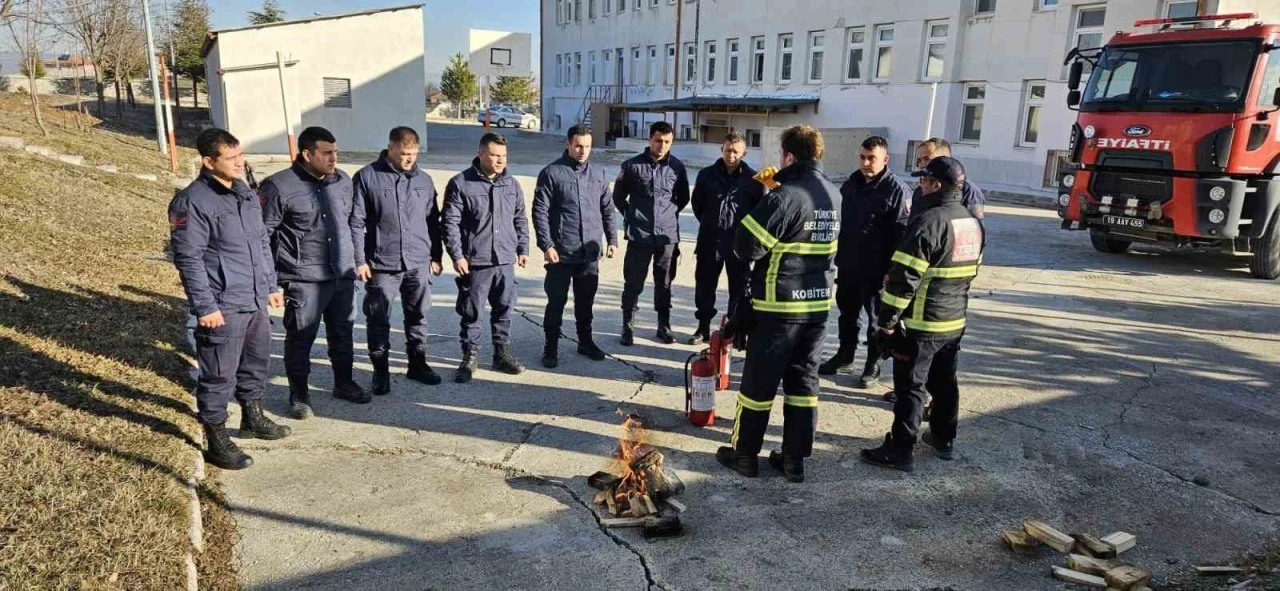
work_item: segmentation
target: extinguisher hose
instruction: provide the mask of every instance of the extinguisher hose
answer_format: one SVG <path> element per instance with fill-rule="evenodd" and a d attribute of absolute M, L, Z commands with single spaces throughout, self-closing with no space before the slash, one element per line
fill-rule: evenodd
<path fill-rule="evenodd" d="M 692 362 L 702 353 L 692 353 L 685 362 L 686 412 L 687 413 L 691 412 L 692 391 L 691 387 L 691 370 Z"/>

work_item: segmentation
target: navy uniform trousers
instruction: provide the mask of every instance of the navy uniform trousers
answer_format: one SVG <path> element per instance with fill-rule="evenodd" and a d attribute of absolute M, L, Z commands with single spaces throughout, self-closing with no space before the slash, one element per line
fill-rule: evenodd
<path fill-rule="evenodd" d="M 366 286 L 363 310 L 366 317 L 368 347 L 370 356 L 387 355 L 390 345 L 392 306 L 398 294 L 401 301 L 406 339 L 406 353 L 425 352 L 428 334 L 426 318 L 431 306 L 431 293 L 430 272 L 428 267 L 397 272 L 375 270 Z"/>
<path fill-rule="evenodd" d="M 835 298 L 840 314 L 838 321 L 839 345 L 841 349 L 856 351 L 861 330 L 861 314 L 867 317 L 866 340 L 868 348 L 868 360 L 878 360 L 880 352 L 873 346 L 871 336 L 876 329 L 879 303 L 884 281 L 883 276 L 866 276 L 851 273 L 837 275 Z"/>
<path fill-rule="evenodd" d="M 599 261 L 580 263 L 562 263 L 547 264 L 544 285 L 548 300 L 544 315 L 544 331 L 547 336 L 556 338 L 560 336 L 563 319 L 563 314 L 571 285 L 573 290 L 576 333 L 580 340 L 590 340 L 592 330 L 593 316 L 592 308 L 598 288 L 599 278 Z"/>
<path fill-rule="evenodd" d="M 493 345 L 504 345 L 509 343 L 510 319 L 511 312 L 516 304 L 517 296 L 514 268 L 512 264 L 470 267 L 468 275 L 457 278 L 458 292 L 456 310 L 460 317 L 460 338 L 463 349 L 474 351 L 478 348 L 480 337 L 479 316 L 487 301 L 490 308 L 490 324 Z"/>
<path fill-rule="evenodd" d="M 343 368 L 350 368 L 353 361 L 353 330 L 355 319 L 355 283 L 352 278 L 315 282 L 291 281 L 285 285 L 286 306 L 284 316 L 284 323 L 286 331 L 284 354 L 285 369 L 287 377 L 304 379 L 309 375 L 311 350 L 323 320 L 325 326 L 328 356 L 337 374 Z"/>
<path fill-rule="evenodd" d="M 768 424 L 770 411 L 780 382 L 784 393 L 783 454 L 803 458 L 811 455 L 816 428 L 819 382 L 817 373 L 825 330 L 825 322 L 785 322 L 769 315 L 757 314 L 756 324 L 748 335 L 747 350 L 732 436 L 732 445 L 738 453 L 754 457 L 760 453 Z"/>
<path fill-rule="evenodd" d="M 227 421 L 227 408 L 233 395 L 241 404 L 262 398 L 268 376 L 270 344 L 270 321 L 266 307 L 254 311 L 224 313 L 225 325 L 217 328 L 195 327 L 194 336 L 199 372 L 196 391 L 197 406 L 200 423 L 219 424 Z"/>
<path fill-rule="evenodd" d="M 638 299 L 644 288 L 645 276 L 651 265 L 654 284 L 654 309 L 661 312 L 671 310 L 671 284 L 670 267 L 673 263 L 675 244 L 655 244 L 633 241 L 628 241 L 623 263 L 624 287 L 621 302 L 623 311 L 636 311 L 638 307 Z"/>

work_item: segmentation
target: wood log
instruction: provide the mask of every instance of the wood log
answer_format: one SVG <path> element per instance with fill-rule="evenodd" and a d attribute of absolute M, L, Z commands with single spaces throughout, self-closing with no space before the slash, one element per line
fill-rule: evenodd
<path fill-rule="evenodd" d="M 1146 585 L 1150 580 L 1152 575 L 1150 571 L 1131 565 L 1122 565 L 1107 571 L 1104 577 L 1109 589 L 1115 589 L 1119 591 L 1133 591 Z"/>
<path fill-rule="evenodd" d="M 1033 554 L 1040 543 L 1034 538 L 1028 535 L 1023 530 L 1003 530 L 1000 535 L 1001 540 L 1013 551 L 1024 554 Z"/>
<path fill-rule="evenodd" d="M 1241 574 L 1245 573 L 1244 568 L 1232 566 L 1195 565 L 1194 569 L 1199 576 L 1221 576 Z"/>
<path fill-rule="evenodd" d="M 602 490 L 597 492 L 592 502 L 597 505 L 602 505 L 606 504 L 606 499 L 612 495 L 611 491 L 606 490 Z"/>
<path fill-rule="evenodd" d="M 606 518 L 601 520 L 601 525 L 608 528 L 637 527 L 641 527 L 645 525 L 645 519 L 636 517 L 623 517 L 619 518 Z"/>
<path fill-rule="evenodd" d="M 677 536 L 681 534 L 683 530 L 682 525 L 678 516 L 673 515 L 662 517 L 650 517 L 645 519 L 643 534 L 647 539 L 651 538 L 670 537 Z"/>
<path fill-rule="evenodd" d="M 611 515 L 615 516 L 619 515 L 619 509 L 614 494 L 610 492 L 605 499 L 608 510 Z"/>
<path fill-rule="evenodd" d="M 665 500 L 666 504 L 679 513 L 681 513 L 687 510 L 687 506 L 680 502 L 669 498 Z"/>
<path fill-rule="evenodd" d="M 1126 551 L 1132 548 L 1136 545 L 1136 536 L 1125 532 L 1115 532 L 1101 538 L 1101 541 L 1112 547 L 1117 555 Z"/>
<path fill-rule="evenodd" d="M 1075 543 L 1074 538 L 1056 529 L 1041 521 L 1035 520 L 1026 520 L 1023 525 L 1024 531 L 1031 536 L 1051 547 L 1061 552 L 1070 552 Z"/>
<path fill-rule="evenodd" d="M 608 490 L 621 478 L 613 474 L 603 471 L 599 471 L 588 477 L 588 485 L 597 490 Z"/>
<path fill-rule="evenodd" d="M 640 496 L 645 506 L 648 513 L 655 515 L 659 513 L 658 508 L 652 500 L 648 494 Z"/>
<path fill-rule="evenodd" d="M 629 515 L 636 517 L 644 517 L 649 514 L 647 506 L 643 501 L 640 495 L 628 495 L 628 498 Z"/>
<path fill-rule="evenodd" d="M 1071 534 L 1075 541 L 1075 546 L 1076 550 L 1083 554 L 1098 558 L 1108 559 L 1116 557 L 1116 552 L 1112 547 L 1091 534 Z"/>
<path fill-rule="evenodd" d="M 1112 560 L 1102 559 L 1080 554 L 1069 554 L 1067 564 L 1070 569 L 1089 574 L 1099 576 L 1103 576 L 1107 571 L 1124 565 Z"/>
<path fill-rule="evenodd" d="M 1096 588 L 1105 589 L 1107 585 L 1106 581 L 1101 577 L 1088 574 L 1057 566 L 1052 566 L 1052 573 L 1055 578 L 1067 582 L 1084 585 Z"/>

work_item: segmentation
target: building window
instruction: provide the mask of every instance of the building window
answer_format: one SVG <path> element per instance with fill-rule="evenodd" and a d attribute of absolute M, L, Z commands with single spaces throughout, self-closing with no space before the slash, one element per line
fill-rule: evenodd
<path fill-rule="evenodd" d="M 727 84 L 737 84 L 739 80 L 739 60 L 740 46 L 738 39 L 727 39 L 727 43 L 728 61 L 726 79 Z"/>
<path fill-rule="evenodd" d="M 926 29 L 927 33 L 925 54 L 921 77 L 922 81 L 937 81 L 941 79 L 944 71 L 949 25 L 944 22 L 927 24 Z"/>
<path fill-rule="evenodd" d="M 572 75 L 573 66 L 572 61 L 572 54 L 566 53 L 565 56 L 565 72 L 564 76 L 565 82 L 565 86 L 573 86 Z"/>
<path fill-rule="evenodd" d="M 556 54 L 556 68 L 555 73 L 556 77 L 555 82 L 556 86 L 560 87 L 564 86 L 563 71 L 563 60 L 562 55 Z"/>
<path fill-rule="evenodd" d="M 705 79 L 706 83 L 711 84 L 715 82 L 715 75 L 717 64 L 717 45 L 715 41 L 707 41 L 705 44 Z"/>
<path fill-rule="evenodd" d="M 616 13 L 619 15 L 623 14 L 626 10 L 626 4 L 627 0 L 617 0 L 617 5 L 616 3 L 617 8 Z"/>
<path fill-rule="evenodd" d="M 764 37 L 752 37 L 752 43 L 753 49 L 751 79 L 751 83 L 760 83 L 764 81 L 765 59 L 765 41 Z"/>
<path fill-rule="evenodd" d="M 696 46 L 692 43 L 685 43 L 685 64 L 684 83 L 687 85 L 692 84 L 696 78 L 695 75 L 696 57 Z"/>
<path fill-rule="evenodd" d="M 577 86 L 582 84 L 582 56 L 581 52 L 576 52 L 574 55 L 574 85 Z"/>
<path fill-rule="evenodd" d="M 976 0 L 975 14 L 985 14 L 994 13 L 996 9 L 996 0 Z"/>
<path fill-rule="evenodd" d="M 876 38 L 875 61 L 873 77 L 875 81 L 887 81 L 891 74 L 892 70 L 893 45 L 895 34 L 894 26 L 881 26 L 876 28 Z"/>
<path fill-rule="evenodd" d="M 1037 10 L 1052 10 L 1057 8 L 1059 4 L 1059 0 L 1036 0 L 1036 6 Z"/>
<path fill-rule="evenodd" d="M 350 79 L 344 78 L 323 78 L 324 108 L 352 108 L 351 83 Z"/>
<path fill-rule="evenodd" d="M 629 83 L 634 85 L 640 83 L 641 48 L 637 47 L 632 47 L 632 59 L 630 69 L 630 76 Z"/>
<path fill-rule="evenodd" d="M 657 8 L 659 5 L 659 0 L 650 0 L 650 8 Z"/>
<path fill-rule="evenodd" d="M 1074 24 L 1074 31 L 1073 38 L 1077 49 L 1083 50 L 1101 47 L 1103 43 L 1103 27 L 1106 11 L 1105 6 L 1092 6 L 1088 7 L 1078 7 Z M 1091 67 L 1087 60 L 1084 62 L 1084 73 L 1086 77 L 1091 71 Z"/>
<path fill-rule="evenodd" d="M 1198 16 L 1197 5 L 1197 1 L 1174 1 L 1170 0 L 1165 6 L 1164 16 L 1168 18 L 1182 18 Z"/>
<path fill-rule="evenodd" d="M 637 11 L 641 10 L 641 9 L 643 5 L 643 0 L 634 0 L 633 5 L 633 10 Z"/>
<path fill-rule="evenodd" d="M 676 63 L 675 44 L 666 44 L 665 49 L 664 74 L 664 85 L 669 86 L 675 84 L 675 75 L 674 71 Z"/>
<path fill-rule="evenodd" d="M 595 19 L 597 15 L 596 11 L 597 9 L 597 2 L 600 0 L 588 0 L 588 19 Z M 605 0 L 606 2 L 609 0 Z"/>
<path fill-rule="evenodd" d="M 613 0 L 602 0 L 602 13 L 604 16 L 608 16 L 612 13 Z"/>
<path fill-rule="evenodd" d="M 985 84 L 965 84 L 964 91 L 962 126 L 959 141 L 971 143 L 979 143 L 981 134 L 985 94 Z"/>
<path fill-rule="evenodd" d="M 580 22 L 582 17 L 582 0 L 574 0 L 573 7 L 573 20 L 576 22 Z"/>
<path fill-rule="evenodd" d="M 761 130 L 746 129 L 745 132 L 745 142 L 749 148 L 759 148 L 761 145 Z"/>
<path fill-rule="evenodd" d="M 648 46 L 648 60 L 646 70 L 646 84 L 651 86 L 656 84 L 658 79 L 657 70 L 659 64 L 656 46 Z"/>
<path fill-rule="evenodd" d="M 598 70 L 597 53 L 594 51 L 589 51 L 589 80 L 591 84 L 596 84 L 598 81 Z"/>
<path fill-rule="evenodd" d="M 793 34 L 781 34 L 778 38 L 778 62 L 779 66 L 778 73 L 778 84 L 784 84 L 790 83 L 792 78 L 793 52 Z"/>
<path fill-rule="evenodd" d="M 865 49 L 865 29 L 861 27 L 846 28 L 846 66 L 844 78 L 844 82 L 860 82 L 864 80 L 863 64 Z"/>
<path fill-rule="evenodd" d="M 684 140 L 694 140 L 693 125 L 684 124 L 680 124 L 680 132 L 679 139 Z"/>
<path fill-rule="evenodd" d="M 565 22 L 564 17 L 564 0 L 556 0 L 555 8 L 556 20 L 557 24 L 562 24 Z"/>
<path fill-rule="evenodd" d="M 809 32 L 809 52 L 807 82 L 812 83 L 821 83 L 823 76 L 823 71 L 825 51 L 825 32 L 821 31 Z"/>
<path fill-rule="evenodd" d="M 1046 83 L 1042 81 L 1027 81 L 1023 97 L 1022 122 L 1019 145 L 1025 147 L 1034 147 L 1037 143 L 1040 120 L 1046 92 Z"/>

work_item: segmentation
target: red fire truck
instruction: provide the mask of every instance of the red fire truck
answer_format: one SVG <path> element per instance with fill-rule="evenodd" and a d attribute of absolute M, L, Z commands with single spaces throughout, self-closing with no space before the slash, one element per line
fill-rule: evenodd
<path fill-rule="evenodd" d="M 1064 229 L 1089 230 L 1093 247 L 1105 253 L 1123 253 L 1135 242 L 1214 247 L 1251 253 L 1250 269 L 1255 276 L 1271 280 L 1280 274 L 1280 25 L 1259 23 L 1252 13 L 1138 21 L 1134 27 L 1157 26 L 1154 32 L 1118 33 L 1102 48 L 1069 52 L 1068 105 L 1078 110 L 1070 147 L 1070 165 L 1059 180 L 1058 210 Z M 1087 70 L 1087 83 L 1079 89 Z"/>

